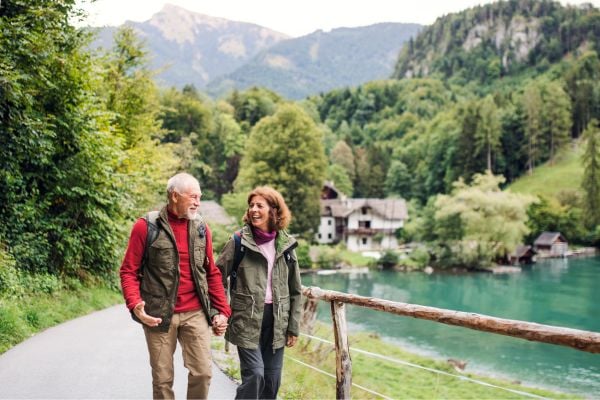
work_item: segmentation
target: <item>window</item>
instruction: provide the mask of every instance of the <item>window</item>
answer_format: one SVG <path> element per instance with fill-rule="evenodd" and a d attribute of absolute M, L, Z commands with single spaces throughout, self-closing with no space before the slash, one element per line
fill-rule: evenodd
<path fill-rule="evenodd" d="M 328 239 L 331 239 L 332 238 L 332 234 L 330 232 L 328 235 Z"/>
<path fill-rule="evenodd" d="M 328 224 L 329 226 L 332 225 L 332 221 L 330 220 L 328 220 Z"/>
<path fill-rule="evenodd" d="M 365 238 L 362 238 L 362 244 L 365 245 L 367 244 L 367 238 L 363 237 Z"/>
<path fill-rule="evenodd" d="M 323 238 L 322 237 L 321 233 L 319 233 L 318 236 L 319 239 Z"/>
<path fill-rule="evenodd" d="M 367 207 L 362 207 L 361 211 L 363 215 L 366 215 L 367 213 Z"/>
<path fill-rule="evenodd" d="M 371 228 L 371 221 L 359 221 L 359 228 Z"/>

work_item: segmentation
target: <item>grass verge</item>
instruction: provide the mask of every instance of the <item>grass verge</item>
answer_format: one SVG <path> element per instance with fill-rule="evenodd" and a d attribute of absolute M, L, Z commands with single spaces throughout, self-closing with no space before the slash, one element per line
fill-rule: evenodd
<path fill-rule="evenodd" d="M 496 386 L 549 398 L 577 398 L 577 396 L 528 387 L 510 381 L 456 371 L 450 364 L 409 353 L 397 346 L 383 341 L 376 334 L 359 333 L 350 335 L 349 340 L 351 347 L 455 375 L 449 376 L 390 362 L 351 351 L 352 365 L 352 382 L 387 397 L 395 399 L 505 399 L 527 398 L 526 396 L 504 390 L 467 381 L 463 378 L 470 378 Z M 285 349 L 282 383 L 278 397 L 282 399 L 332 399 L 336 397 L 335 389 L 336 379 L 318 372 L 299 363 L 300 361 L 335 376 L 335 351 L 332 345 L 301 336 L 297 346 Z M 223 352 L 223 338 L 217 344 L 213 344 L 213 357 L 224 372 L 235 371 L 239 380 L 239 365 L 236 351 Z M 319 322 L 313 335 L 333 342 L 333 333 L 330 327 Z M 377 395 L 353 386 L 351 392 L 353 398 L 366 399 L 382 398 Z"/>
<path fill-rule="evenodd" d="M 58 288 L 49 293 L 35 293 L 27 292 L 18 296 L 0 296 L 0 354 L 37 333 L 45 329 L 74 318 L 85 315 L 93 311 L 103 309 L 122 301 L 122 297 L 120 293 L 101 284 L 82 286 L 74 288 Z"/>

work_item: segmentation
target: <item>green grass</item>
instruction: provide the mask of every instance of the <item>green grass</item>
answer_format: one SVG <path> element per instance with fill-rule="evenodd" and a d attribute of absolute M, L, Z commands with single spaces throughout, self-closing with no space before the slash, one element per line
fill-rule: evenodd
<path fill-rule="evenodd" d="M 26 293 L 17 297 L 0 297 L 0 354 L 40 331 L 66 321 L 115 304 L 122 300 L 121 294 L 113 289 L 98 285 L 89 287 L 83 286 L 71 289 L 58 289 L 50 293 Z"/>
<path fill-rule="evenodd" d="M 463 380 L 458 377 L 443 375 L 424 370 L 398 364 L 364 355 L 351 350 L 352 366 L 352 382 L 381 394 L 396 399 L 500 399 L 524 398 L 524 396 L 503 390 Z M 301 337 L 298 345 L 285 351 L 283 383 L 279 395 L 283 399 L 298 399 L 335 398 L 335 379 L 315 371 L 296 362 L 292 358 L 299 360 L 335 375 L 335 352 L 332 345 Z M 549 398 L 576 398 L 576 396 L 552 392 L 541 389 L 527 387 L 508 381 L 459 372 L 445 362 L 430 359 L 406 352 L 397 346 L 383 341 L 376 335 L 364 333 L 350 335 L 350 347 L 352 347 L 456 375 L 467 377 L 505 388 L 526 392 Z M 314 336 L 332 340 L 331 328 L 319 323 Z M 352 387 L 351 394 L 353 398 L 370 399 L 379 397 L 356 387 Z"/>
<path fill-rule="evenodd" d="M 363 267 L 373 265 L 373 258 L 364 256 L 359 252 L 348 251 L 343 245 L 332 246 L 330 245 L 312 245 L 310 248 L 310 253 L 317 258 L 316 263 L 317 268 L 332 268 L 339 263 L 352 266 L 353 267 Z"/>
<path fill-rule="evenodd" d="M 580 191 L 583 174 L 582 160 L 583 146 L 576 143 L 565 148 L 558 155 L 554 165 L 547 163 L 535 168 L 532 175 L 525 175 L 514 182 L 508 187 L 512 192 L 539 196 L 543 196 L 549 199 L 557 199 L 563 193 L 567 192 Z"/>

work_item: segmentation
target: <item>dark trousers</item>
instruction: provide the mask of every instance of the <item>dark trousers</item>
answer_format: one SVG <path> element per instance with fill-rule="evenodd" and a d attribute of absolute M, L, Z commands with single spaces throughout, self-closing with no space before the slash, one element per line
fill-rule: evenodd
<path fill-rule="evenodd" d="M 265 304 L 258 349 L 250 349 L 237 347 L 240 361 L 242 384 L 237 388 L 236 399 L 276 399 L 281 381 L 281 372 L 282 370 L 284 347 L 274 350 L 272 346 L 273 342 L 273 332 L 274 324 L 272 304 Z"/>

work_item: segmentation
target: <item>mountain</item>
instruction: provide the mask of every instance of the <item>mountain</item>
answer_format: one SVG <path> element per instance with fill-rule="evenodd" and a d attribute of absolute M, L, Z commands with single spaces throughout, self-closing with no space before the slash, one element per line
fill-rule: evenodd
<path fill-rule="evenodd" d="M 434 75 L 466 81 L 477 81 L 489 84 L 504 76 L 515 75 L 534 66 L 538 73 L 546 70 L 553 64 L 568 56 L 577 56 L 588 50 L 600 51 L 600 12 L 589 3 L 578 6 L 562 6 L 558 1 L 540 0 L 508 0 L 479 6 L 438 18 L 435 23 L 424 30 L 402 50 L 394 71 L 394 78 L 419 77 Z"/>
<path fill-rule="evenodd" d="M 152 68 L 160 70 L 157 80 L 164 85 L 181 87 L 187 84 L 193 84 L 199 88 L 205 87 L 206 83 L 220 75 L 230 73 L 248 61 L 258 53 L 283 40 L 288 39 L 287 35 L 250 23 L 232 21 L 192 12 L 176 6 L 167 4 L 149 20 L 141 23 L 129 21 L 125 23 L 134 28 L 139 37 L 144 40 L 152 60 Z M 112 47 L 112 35 L 117 28 L 113 27 L 98 28 L 97 39 L 92 43 L 93 48 L 101 47 L 106 48 Z"/>
<path fill-rule="evenodd" d="M 390 77 L 399 52 L 404 43 L 419 32 L 423 26 L 416 24 L 390 23 L 380 23 L 373 25 L 356 28 L 339 28 L 328 32 L 318 31 L 302 37 L 283 41 L 260 53 L 247 63 L 233 72 L 217 78 L 210 82 L 207 87 L 208 92 L 217 96 L 232 89 L 245 89 L 252 86 L 260 86 L 268 88 L 288 98 L 297 99 L 336 88 L 357 85 L 368 81 Z"/>

